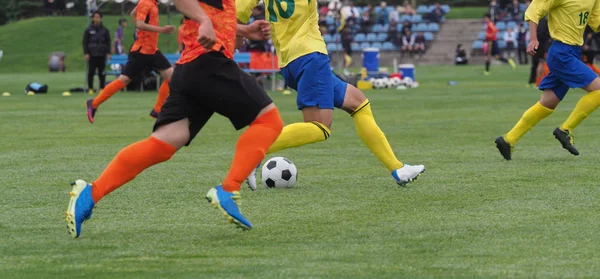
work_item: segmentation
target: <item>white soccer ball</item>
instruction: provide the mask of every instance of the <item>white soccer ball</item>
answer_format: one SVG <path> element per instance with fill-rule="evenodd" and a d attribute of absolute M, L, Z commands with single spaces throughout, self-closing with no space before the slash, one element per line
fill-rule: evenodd
<path fill-rule="evenodd" d="M 419 87 L 419 83 L 416 81 L 415 80 L 412 84 L 412 88 L 418 88 Z"/>
<path fill-rule="evenodd" d="M 114 72 L 115 71 L 119 70 L 120 65 L 116 64 L 111 64 L 111 68 Z"/>
<path fill-rule="evenodd" d="M 403 77 L 403 81 L 402 79 L 404 85 L 409 88 L 411 87 L 413 83 L 413 79 L 409 77 L 405 77 L 404 79 Z"/>
<path fill-rule="evenodd" d="M 376 79 L 372 82 L 373 84 L 373 88 L 376 89 L 382 89 L 386 86 L 385 85 L 382 79 Z"/>
<path fill-rule="evenodd" d="M 400 85 L 401 85 L 402 81 L 401 79 L 397 77 L 394 77 L 390 79 L 390 87 L 393 87 L 394 88 Z"/>
<path fill-rule="evenodd" d="M 266 188 L 290 188 L 294 187 L 297 181 L 297 169 L 293 162 L 283 157 L 275 157 L 270 159 L 263 165 L 262 170 L 262 181 Z"/>

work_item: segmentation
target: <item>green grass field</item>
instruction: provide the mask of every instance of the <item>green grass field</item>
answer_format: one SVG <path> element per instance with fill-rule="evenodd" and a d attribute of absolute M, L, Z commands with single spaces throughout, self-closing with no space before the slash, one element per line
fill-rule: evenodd
<path fill-rule="evenodd" d="M 3 196 L 0 205 L 0 273 L 5 278 L 160 278 L 171 277 L 206 278 L 486 278 L 592 278 L 600 275 L 600 243 L 597 238 L 600 219 L 598 177 L 600 118 L 593 114 L 576 132 L 580 157 L 571 156 L 552 138 L 552 130 L 566 118 L 583 91 L 573 90 L 556 112 L 526 135 L 518 145 L 511 162 L 503 161 L 493 143 L 495 137 L 506 132 L 538 97 L 538 91 L 525 87 L 528 69 L 523 67 L 514 72 L 507 67 L 493 66 L 491 76 L 482 76 L 483 66 L 464 67 L 419 67 L 417 73 L 421 87 L 405 91 L 387 90 L 368 92 L 378 122 L 400 158 L 407 163 L 425 163 L 428 171 L 407 188 L 398 188 L 388 173 L 357 138 L 351 117 L 336 111 L 332 137 L 325 142 L 277 153 L 294 161 L 299 169 L 299 181 L 295 189 L 250 191 L 243 186 L 243 209 L 256 228 L 241 233 L 203 200 L 205 192 L 224 178 L 238 134 L 222 116 L 215 117 L 189 147 L 183 149 L 168 162 L 151 168 L 98 204 L 80 239 L 74 240 L 67 233 L 63 215 L 68 203 L 69 183 L 77 178 L 94 180 L 122 147 L 149 136 L 153 122 L 147 115 L 154 102 L 155 93 L 120 93 L 100 108 L 95 125 L 88 124 L 84 111 L 85 94 L 61 97 L 62 90 L 82 83 L 82 73 L 52 74 L 0 74 L 0 91 L 12 91 L 13 96 L 0 98 L 0 187 Z M 286 123 L 301 121 L 301 114 L 295 110 L 295 97 L 272 93 Z M 31 80 L 50 83 L 50 94 L 26 97 L 21 90 Z M 458 80 L 458 86 L 447 86 L 447 80 Z"/>

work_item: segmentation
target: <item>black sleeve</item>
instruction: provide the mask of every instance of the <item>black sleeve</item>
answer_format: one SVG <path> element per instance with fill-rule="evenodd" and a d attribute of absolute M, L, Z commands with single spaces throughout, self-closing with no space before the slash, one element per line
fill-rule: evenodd
<path fill-rule="evenodd" d="M 89 33 L 87 27 L 84 33 L 83 40 L 83 50 L 84 54 L 89 54 L 88 44 L 89 42 Z"/>
<path fill-rule="evenodd" d="M 111 42 L 110 31 L 105 26 L 105 39 L 107 46 L 107 54 L 111 54 Z"/>

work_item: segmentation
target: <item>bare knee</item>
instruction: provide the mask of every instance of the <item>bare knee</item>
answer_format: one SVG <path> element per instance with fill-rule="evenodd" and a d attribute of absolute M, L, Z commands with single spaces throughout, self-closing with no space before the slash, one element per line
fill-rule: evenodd
<path fill-rule="evenodd" d="M 320 123 L 326 126 L 330 129 L 332 124 L 333 118 L 333 109 L 322 109 L 316 106 L 314 107 L 306 107 L 302 109 L 304 118 L 304 122 L 311 122 L 315 121 Z"/>
<path fill-rule="evenodd" d="M 585 90 L 588 92 L 591 92 L 600 90 L 600 78 L 595 78 L 590 84 L 583 88 Z"/>
<path fill-rule="evenodd" d="M 121 75 L 117 78 L 126 85 L 128 85 L 131 81 L 131 80 L 128 76 L 122 75 Z"/>
<path fill-rule="evenodd" d="M 363 104 L 367 98 L 366 97 L 363 93 L 363 92 L 358 89 L 355 87 L 349 84 L 347 87 L 343 105 L 342 104 L 342 109 L 347 112 L 351 114 Z"/>
<path fill-rule="evenodd" d="M 189 140 L 190 136 L 189 129 L 189 121 L 186 117 L 186 119 L 180 120 L 179 121 L 163 125 L 158 128 L 153 132 L 152 136 L 175 147 L 175 148 L 179 149 L 185 145 Z"/>
<path fill-rule="evenodd" d="M 547 89 L 545 90 L 544 90 L 540 99 L 540 104 L 547 108 L 551 109 L 555 109 L 560 102 L 560 100 L 552 90 L 548 89 Z"/>
<path fill-rule="evenodd" d="M 172 76 L 173 72 L 173 67 L 171 67 L 167 69 L 159 72 L 162 78 L 166 80 L 170 80 Z"/>

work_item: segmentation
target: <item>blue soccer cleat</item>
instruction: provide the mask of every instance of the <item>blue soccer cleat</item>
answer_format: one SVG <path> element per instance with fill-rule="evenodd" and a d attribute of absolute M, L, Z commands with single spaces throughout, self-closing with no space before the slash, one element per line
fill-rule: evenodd
<path fill-rule="evenodd" d="M 403 186 L 417 179 L 420 174 L 424 172 L 425 172 L 425 167 L 422 165 L 414 165 L 416 166 L 405 164 L 402 168 L 392 171 L 392 175 L 396 181 L 398 185 Z"/>
<path fill-rule="evenodd" d="M 234 223 L 235 225 L 243 230 L 248 230 L 252 228 L 252 224 L 243 216 L 238 207 L 240 202 L 241 197 L 239 192 L 235 191 L 231 193 L 224 190 L 220 184 L 207 192 L 206 198 L 212 206 L 222 211 L 227 218 L 230 223 Z"/>
<path fill-rule="evenodd" d="M 91 218 L 93 208 L 95 204 L 92 198 L 92 186 L 88 183 L 82 180 L 78 180 L 72 183 L 73 187 L 72 191 L 69 193 L 70 197 L 70 200 L 66 214 L 66 221 L 69 234 L 74 238 L 80 237 L 82 223 Z"/>

